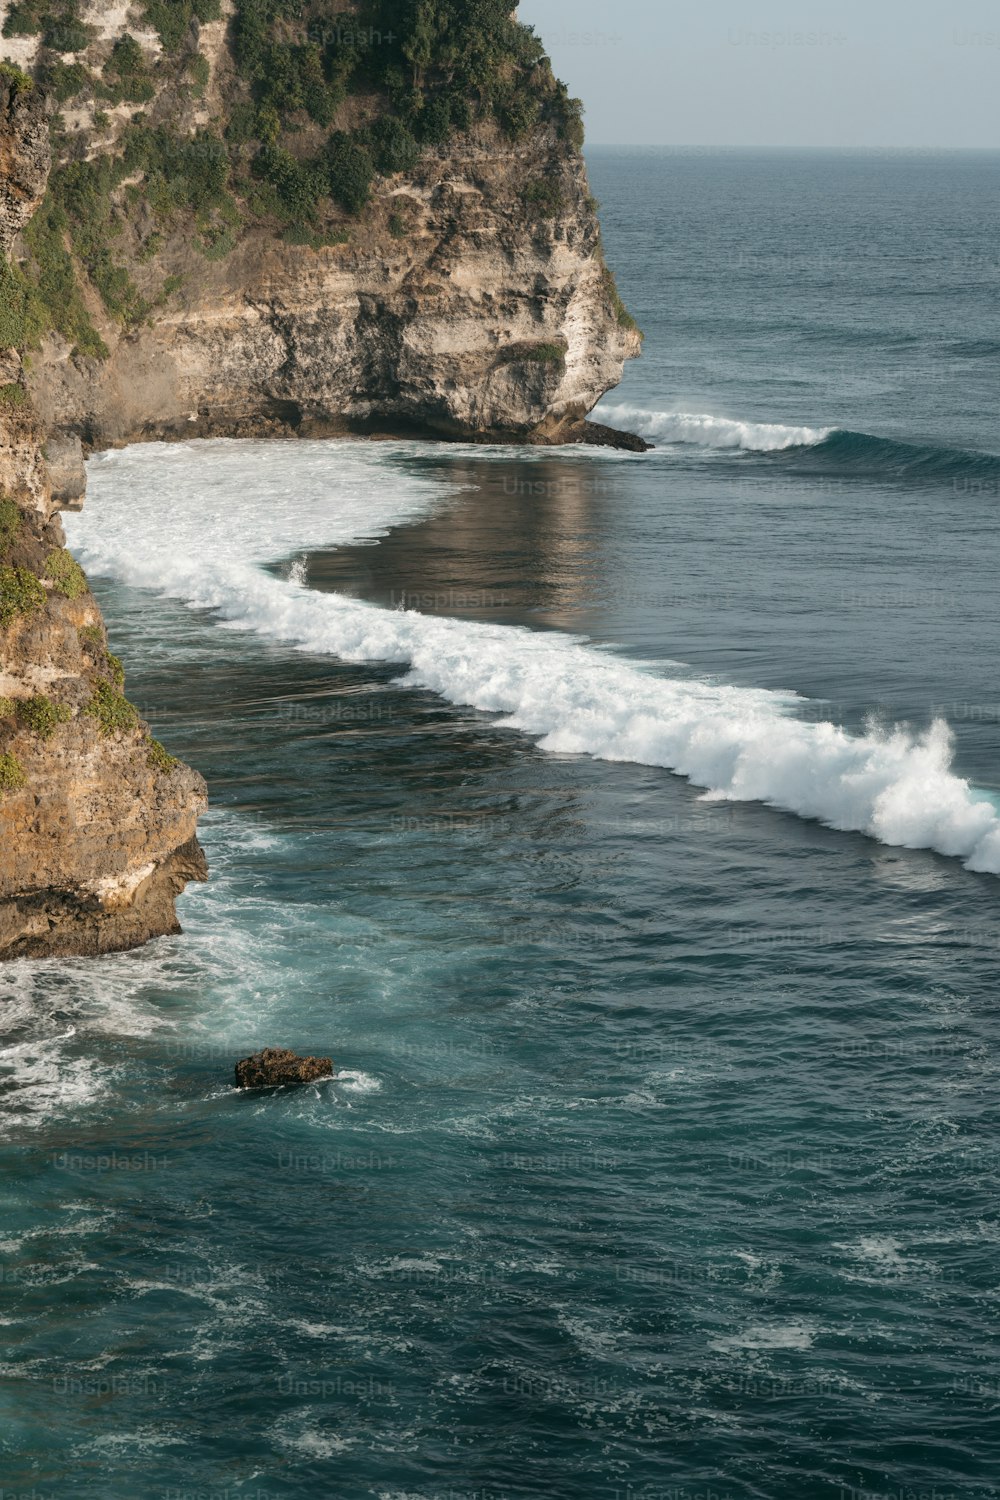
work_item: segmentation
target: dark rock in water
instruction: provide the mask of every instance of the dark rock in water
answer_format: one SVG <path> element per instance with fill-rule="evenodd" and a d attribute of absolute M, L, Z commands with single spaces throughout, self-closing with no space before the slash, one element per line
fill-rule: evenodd
<path fill-rule="evenodd" d="M 244 1089 L 275 1087 L 293 1084 L 302 1084 L 333 1075 L 332 1060 L 328 1058 L 300 1057 L 288 1049 L 269 1048 L 239 1062 L 235 1069 L 237 1086 Z"/>
<path fill-rule="evenodd" d="M 655 446 L 638 435 L 621 431 L 603 424 L 586 421 L 582 423 L 565 440 L 591 445 L 641 453 L 652 451 Z"/>

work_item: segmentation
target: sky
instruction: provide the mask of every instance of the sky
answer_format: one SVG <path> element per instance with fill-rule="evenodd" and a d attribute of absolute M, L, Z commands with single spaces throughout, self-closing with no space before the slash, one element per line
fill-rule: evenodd
<path fill-rule="evenodd" d="M 523 0 L 518 13 L 542 36 L 558 74 L 585 103 L 588 143 L 696 146 L 749 146 L 961 148 L 1000 148 L 1000 7 L 992 0 L 842 0 L 830 6 L 811 0 L 704 0 L 701 5 L 679 5 L 676 0 Z"/>

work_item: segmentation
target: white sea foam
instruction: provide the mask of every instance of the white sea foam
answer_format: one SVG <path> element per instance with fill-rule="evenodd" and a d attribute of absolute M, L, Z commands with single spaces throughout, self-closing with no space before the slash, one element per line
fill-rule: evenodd
<path fill-rule="evenodd" d="M 72 544 L 90 570 L 216 611 L 221 623 L 312 653 L 355 662 L 384 661 L 405 665 L 404 684 L 432 690 L 453 703 L 501 715 L 500 725 L 532 735 L 544 750 L 663 767 L 686 777 L 713 799 L 753 801 L 900 847 L 932 849 L 961 859 L 970 870 L 1000 874 L 1000 816 L 992 803 L 952 771 L 952 735 L 941 719 L 922 732 L 878 727 L 856 736 L 833 724 L 796 719 L 797 695 L 712 684 L 625 662 L 577 637 L 386 610 L 335 594 L 323 594 L 263 572 L 259 563 L 302 547 L 341 543 L 426 511 L 442 498 L 439 483 L 406 474 L 397 447 L 332 442 L 296 445 L 214 443 L 130 449 L 94 460 L 88 509 L 67 521 Z"/>
<path fill-rule="evenodd" d="M 595 413 L 596 417 L 607 424 L 628 430 L 661 444 L 682 444 L 714 449 L 728 449 L 761 452 L 779 451 L 795 447 L 814 446 L 829 437 L 833 429 L 770 423 L 756 423 L 703 414 L 653 411 L 632 405 L 602 403 Z"/>
<path fill-rule="evenodd" d="M 814 1324 L 799 1321 L 785 1324 L 752 1324 L 737 1334 L 711 1340 L 710 1347 L 719 1351 L 730 1352 L 738 1350 L 756 1351 L 773 1350 L 806 1350 L 812 1347 L 818 1331 Z"/>

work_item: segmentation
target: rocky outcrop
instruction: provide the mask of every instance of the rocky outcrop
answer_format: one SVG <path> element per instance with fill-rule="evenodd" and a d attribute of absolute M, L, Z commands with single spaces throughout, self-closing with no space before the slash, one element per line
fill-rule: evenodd
<path fill-rule="evenodd" d="M 328 1058 L 300 1057 L 288 1049 L 266 1049 L 238 1063 L 235 1070 L 237 1087 L 244 1089 L 270 1088 L 314 1082 L 333 1075 L 332 1060 Z"/>
<path fill-rule="evenodd" d="M 57 340 L 50 341 L 31 378 L 34 395 L 49 427 L 76 430 L 97 446 L 145 438 L 258 433 L 261 419 L 310 436 L 348 430 L 411 428 L 482 440 L 562 442 L 621 375 L 624 361 L 640 351 L 639 334 L 620 325 L 611 302 L 583 160 L 550 138 L 514 148 L 486 125 L 479 132 L 425 158 L 407 178 L 384 182 L 349 244 L 318 249 L 289 246 L 262 229 L 249 234 L 225 262 L 205 262 L 179 233 L 144 267 L 137 235 L 132 248 L 137 285 L 152 295 L 154 275 L 185 277 L 183 289 L 145 325 L 125 337 L 106 321 L 97 325 L 111 352 L 108 360 L 72 360 Z M 532 217 L 521 197 L 525 178 L 552 172 L 555 165 L 562 207 L 557 217 Z M 406 234 L 395 238 L 389 227 L 403 219 Z"/>
<path fill-rule="evenodd" d="M 31 391 L 48 430 L 76 433 L 94 447 L 150 438 L 297 432 L 308 435 L 375 430 L 432 432 L 476 441 L 557 442 L 579 439 L 583 420 L 641 349 L 641 337 L 622 306 L 602 254 L 599 222 L 581 152 L 557 119 L 544 112 L 531 130 L 513 139 L 488 112 L 440 144 L 425 144 L 405 171 L 376 176 L 368 204 L 350 213 L 326 197 L 302 243 L 292 243 L 279 218 L 261 208 L 256 166 L 246 164 L 260 144 L 223 148 L 227 121 L 249 106 L 234 54 L 228 2 L 220 21 L 194 27 L 176 54 L 165 52 L 136 6 L 119 14 L 118 31 L 133 36 L 152 98 L 111 108 L 101 105 L 96 82 L 63 108 L 59 164 L 109 163 L 128 147 L 130 123 L 171 131 L 210 158 L 215 146 L 234 155 L 225 210 L 160 211 L 164 190 L 148 192 L 150 165 L 115 177 L 107 204 L 107 240 L 115 267 L 129 277 L 129 297 L 99 295 L 107 265 L 88 286 L 83 262 L 92 268 L 104 247 L 83 247 L 77 266 L 100 357 L 86 357 L 62 333 L 49 336 L 32 362 Z M 96 0 L 82 0 L 78 10 L 93 39 L 75 59 L 91 79 L 115 79 L 108 8 Z M 300 113 L 280 139 L 288 161 L 321 160 L 327 135 Z M 386 111 L 386 99 L 375 94 L 346 98 L 331 125 L 341 131 Z M 357 7 L 332 2 L 327 10 L 342 24 Z M 200 66 L 205 88 L 192 91 L 189 78 Z M 132 318 L 121 307 L 129 299 L 145 311 Z"/>
<path fill-rule="evenodd" d="M 16 237 L 30 220 L 44 194 L 50 166 L 50 151 L 47 119 L 48 108 L 41 91 L 20 81 L 15 74 L 7 76 L 0 72 L 0 253 L 8 253 Z"/>
<path fill-rule="evenodd" d="M 44 434 L 28 399 L 19 353 L 0 350 L 0 957 L 94 954 L 134 947 L 154 936 L 178 930 L 173 900 L 188 880 L 205 879 L 205 861 L 195 836 L 197 816 L 205 805 L 205 782 L 158 746 L 123 693 L 124 669 L 110 652 L 100 611 L 82 572 L 66 550 L 58 510 L 61 497 L 80 502 L 79 444 L 63 444 L 57 456 L 61 486 L 55 494 L 42 449 Z M 0 82 L 0 157 L 19 187 L 2 198 L 7 225 L 25 222 L 44 188 L 44 164 L 39 157 L 38 108 L 30 93 L 14 96 Z"/>
<path fill-rule="evenodd" d="M 0 957 L 107 953 L 177 929 L 173 901 L 186 882 L 206 876 L 195 830 L 205 783 L 156 743 L 122 692 L 124 678 L 86 580 L 66 550 L 58 512 L 83 503 L 83 448 L 154 438 L 391 431 L 430 433 L 477 441 L 646 445 L 585 420 L 641 344 L 605 264 L 582 155 L 579 110 L 553 76 L 536 39 L 498 7 L 439 0 L 420 20 L 438 50 L 408 32 L 391 38 L 400 55 L 389 65 L 342 36 L 371 14 L 409 15 L 396 0 L 311 0 L 279 10 L 208 0 L 153 6 L 74 0 L 57 26 L 41 7 L 1 5 L 0 76 Z M 330 1075 L 331 1063 L 271 1051 L 240 1065 L 257 1086 Z M 47 191 L 49 98 L 58 100 L 56 166 Z"/>

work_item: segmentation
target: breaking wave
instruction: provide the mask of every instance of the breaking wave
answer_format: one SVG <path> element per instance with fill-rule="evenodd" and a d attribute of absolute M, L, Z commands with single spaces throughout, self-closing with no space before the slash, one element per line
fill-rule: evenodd
<path fill-rule="evenodd" d="M 602 421 L 644 437 L 661 446 L 687 446 L 705 450 L 765 454 L 783 453 L 807 472 L 817 465 L 825 472 L 842 472 L 854 478 L 870 478 L 911 483 L 951 481 L 971 490 L 979 484 L 995 494 L 1000 480 L 1000 454 L 933 444 L 919 445 L 846 429 L 749 422 L 721 417 L 681 412 L 661 412 L 630 405 L 601 404 L 595 414 Z"/>
<path fill-rule="evenodd" d="M 290 445 L 217 443 L 135 448 L 93 460 L 89 510 L 67 520 L 72 544 L 90 570 L 218 612 L 219 622 L 307 652 L 353 662 L 384 661 L 404 666 L 403 683 L 432 690 L 449 702 L 500 715 L 501 725 L 530 734 L 544 750 L 662 767 L 685 777 L 712 798 L 756 802 L 893 845 L 929 849 L 961 859 L 970 870 L 1000 874 L 1000 816 L 991 802 L 952 771 L 952 739 L 943 720 L 919 734 L 900 727 L 853 735 L 836 725 L 795 718 L 797 695 L 718 685 L 631 664 L 572 636 L 388 610 L 336 594 L 313 592 L 293 578 L 276 578 L 261 567 L 290 549 L 362 537 L 450 498 L 439 484 L 401 472 L 398 449 L 334 442 Z"/>
<path fill-rule="evenodd" d="M 678 412 L 656 412 L 630 405 L 601 404 L 596 414 L 602 421 L 664 444 L 689 444 L 717 450 L 731 449 L 755 452 L 771 452 L 819 444 L 829 437 L 833 430 L 781 424 L 747 422 L 715 416 Z"/>

